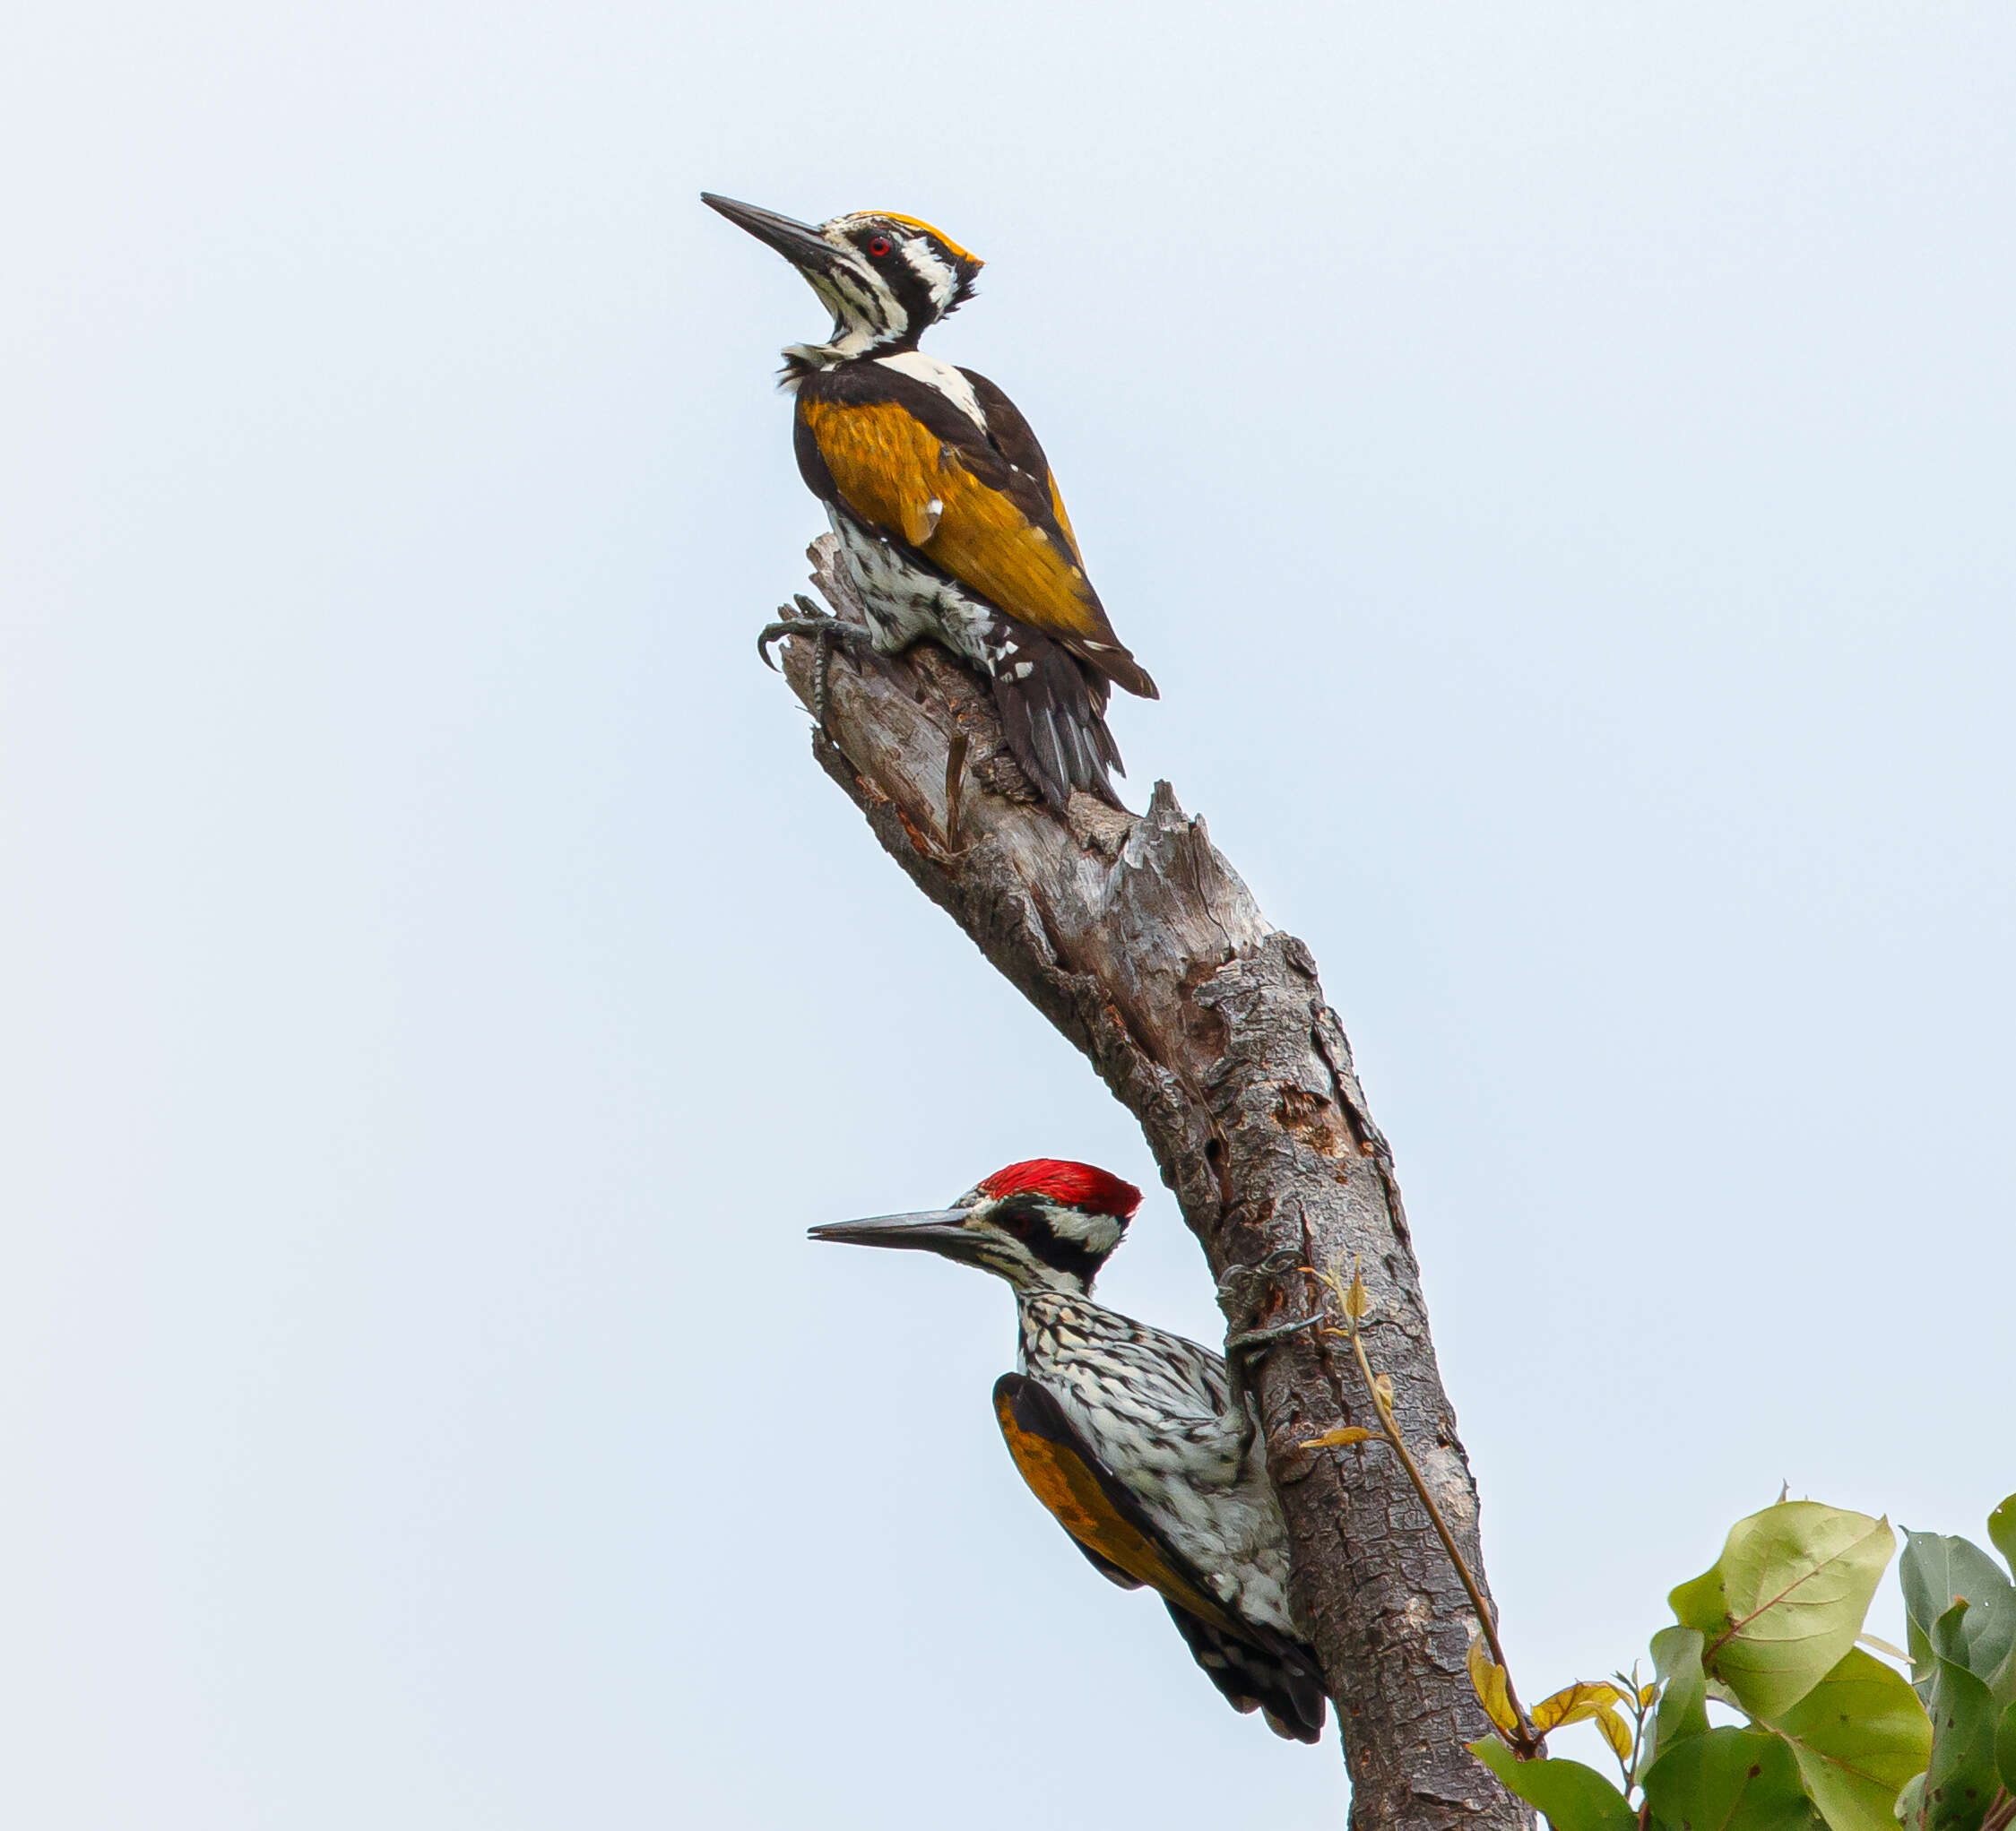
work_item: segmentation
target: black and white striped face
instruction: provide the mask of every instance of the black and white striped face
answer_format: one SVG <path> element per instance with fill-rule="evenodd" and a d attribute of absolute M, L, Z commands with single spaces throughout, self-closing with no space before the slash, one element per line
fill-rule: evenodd
<path fill-rule="evenodd" d="M 972 1188 L 949 1209 L 920 1214 L 897 1215 L 812 1229 L 811 1237 L 827 1241 L 927 1250 L 999 1275 L 1017 1290 L 1087 1294 L 1101 1266 L 1122 1239 L 1140 1196 L 1136 1188 L 1090 1166 L 1051 1159 L 1010 1166 Z"/>
<path fill-rule="evenodd" d="M 1087 1294 L 1102 1265 L 1125 1237 L 1126 1219 L 1061 1203 L 1027 1190 L 993 1198 L 976 1189 L 967 1199 L 973 1202 L 966 1226 L 975 1239 L 975 1262 L 1020 1290 L 1058 1289 Z"/>
<path fill-rule="evenodd" d="M 838 217 L 815 229 L 747 204 L 704 194 L 704 202 L 791 259 L 834 315 L 834 333 L 826 344 L 791 346 L 786 357 L 809 367 L 820 367 L 857 357 L 913 348 L 923 331 L 971 297 L 982 262 L 925 222 L 890 212 L 863 212 Z"/>
<path fill-rule="evenodd" d="M 808 272 L 807 277 L 835 317 L 832 347 L 849 355 L 912 347 L 925 328 L 949 314 L 972 295 L 981 262 L 925 223 L 885 212 L 856 212 L 823 224 L 819 235 L 840 255 L 824 277 Z"/>

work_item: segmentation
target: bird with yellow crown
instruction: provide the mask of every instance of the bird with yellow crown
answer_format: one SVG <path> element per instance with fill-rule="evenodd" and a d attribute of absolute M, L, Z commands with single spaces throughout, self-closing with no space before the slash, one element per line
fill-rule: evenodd
<path fill-rule="evenodd" d="M 922 638 L 940 644 L 988 678 L 1011 755 L 1051 806 L 1062 810 L 1077 790 L 1119 806 L 1107 771 L 1125 772 L 1104 716 L 1112 683 L 1148 699 L 1159 696 L 1154 682 L 1118 638 L 1087 576 L 1071 524 L 1042 447 L 1017 408 L 987 378 L 920 351 L 921 334 L 970 298 L 982 262 L 939 231 L 911 217 L 872 211 L 840 216 L 817 227 L 710 193 L 702 201 L 790 260 L 835 318 L 827 342 L 787 346 L 783 385 L 796 394 L 794 449 L 804 482 L 824 502 L 869 624 L 861 638 L 839 619 L 786 619 L 765 631 L 766 641 L 789 634 L 827 642 L 860 640 L 890 656 Z"/>

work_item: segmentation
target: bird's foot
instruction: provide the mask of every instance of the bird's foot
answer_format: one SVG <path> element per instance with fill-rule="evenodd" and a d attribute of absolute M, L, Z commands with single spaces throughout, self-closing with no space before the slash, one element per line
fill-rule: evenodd
<path fill-rule="evenodd" d="M 873 637 L 864 626 L 824 612 L 807 596 L 799 592 L 793 599 L 800 614 L 792 617 L 786 607 L 780 607 L 780 618 L 766 625 L 757 636 L 758 654 L 767 667 L 776 667 L 768 652 L 769 644 L 786 637 L 806 638 L 815 644 L 812 687 L 813 713 L 821 730 L 826 731 L 830 706 L 829 677 L 831 653 L 835 645 L 857 655 L 873 652 Z"/>
<path fill-rule="evenodd" d="M 1322 1313 L 1294 1322 L 1265 1329 L 1248 1330 L 1228 1338 L 1225 1346 L 1228 1366 L 1235 1357 L 1246 1361 L 1261 1357 L 1273 1346 L 1281 1341 L 1319 1326 L 1328 1319 Z"/>
<path fill-rule="evenodd" d="M 1322 1310 L 1297 1321 L 1263 1328 L 1253 1326 L 1272 1285 L 1299 1266 L 1301 1256 L 1285 1248 L 1269 1255 L 1257 1265 L 1231 1266 L 1219 1284 L 1219 1302 L 1233 1327 L 1224 1344 L 1231 1402 L 1239 1421 L 1238 1466 L 1243 1467 L 1258 1432 L 1258 1407 L 1250 1376 L 1251 1366 L 1282 1341 L 1320 1326 L 1327 1319 Z"/>
<path fill-rule="evenodd" d="M 1217 1300 L 1233 1335 L 1252 1328 L 1276 1284 L 1299 1267 L 1301 1256 L 1292 1249 L 1283 1248 L 1269 1254 L 1254 1265 L 1236 1264 L 1229 1266 L 1217 1286 Z"/>

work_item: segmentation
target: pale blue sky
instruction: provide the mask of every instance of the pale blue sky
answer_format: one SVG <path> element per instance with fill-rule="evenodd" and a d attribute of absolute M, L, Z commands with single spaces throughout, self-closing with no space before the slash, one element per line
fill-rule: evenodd
<path fill-rule="evenodd" d="M 1006 1293 L 957 1268 L 810 1248 L 808 1222 L 935 1203 L 1017 1156 L 1083 1155 L 1154 1188 L 1139 1137 L 1085 1067 L 885 860 L 806 756 L 805 721 L 750 648 L 821 522 L 793 472 L 775 351 L 823 323 L 783 263 L 698 206 L 703 186 L 809 217 L 875 205 L 930 218 L 989 260 L 981 297 L 934 341 L 1011 392 L 1050 448 L 1105 602 L 1165 695 L 1115 713 L 1137 804 L 1164 774 L 1322 966 L 1399 1162 L 1514 1658 L 1530 1690 L 1631 1658 L 1736 1516 L 1792 1490 L 1965 1531 L 2016 1479 L 1972 1455 L 2016 1388 L 2010 1192 L 2016 419 L 2016 22 L 2003 5 L 1096 7 L 76 4 L 14 19 L 0 74 L 10 282 L 0 299 L 0 859 L 2 1462 L 0 1818 L 47 1827 L 973 1827 L 1339 1823 L 1342 1766 L 1226 1712 L 1151 1602 L 1101 1585 L 1017 1486 L 986 1404 L 1013 1345 Z M 1200 1258 L 1157 1188 L 1105 1287 L 1115 1305 L 1203 1335 L 1217 1326 Z"/>

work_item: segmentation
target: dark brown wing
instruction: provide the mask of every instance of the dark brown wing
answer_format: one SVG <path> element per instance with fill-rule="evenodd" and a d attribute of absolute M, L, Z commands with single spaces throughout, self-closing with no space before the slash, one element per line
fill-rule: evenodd
<path fill-rule="evenodd" d="M 1055 479 L 1038 439 L 1015 403 L 991 381 L 974 371 L 962 368 L 958 372 L 968 381 L 987 419 L 990 440 L 1011 467 L 1033 479 L 1082 565 L 1082 557 Z"/>

